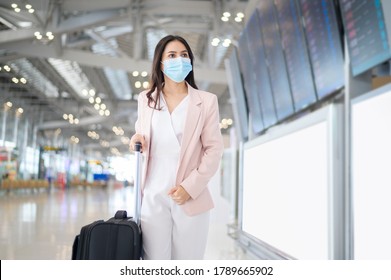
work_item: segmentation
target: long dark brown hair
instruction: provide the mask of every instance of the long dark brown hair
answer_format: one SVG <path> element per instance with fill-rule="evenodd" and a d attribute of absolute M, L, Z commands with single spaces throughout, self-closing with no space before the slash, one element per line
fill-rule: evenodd
<path fill-rule="evenodd" d="M 172 41 L 179 41 L 185 46 L 191 61 L 191 65 L 193 66 L 194 57 L 190 47 L 186 40 L 180 36 L 172 35 L 167 35 L 159 41 L 155 48 L 153 61 L 151 75 L 150 88 L 146 95 L 148 99 L 148 106 L 154 109 L 156 109 L 160 110 L 160 97 L 164 81 L 164 76 L 161 70 L 161 62 L 163 53 L 167 44 Z M 189 84 L 192 88 L 198 89 L 195 83 L 194 76 L 194 66 L 193 70 L 189 73 L 185 79 Z M 152 94 L 156 89 L 157 93 L 157 102 L 153 99 Z"/>

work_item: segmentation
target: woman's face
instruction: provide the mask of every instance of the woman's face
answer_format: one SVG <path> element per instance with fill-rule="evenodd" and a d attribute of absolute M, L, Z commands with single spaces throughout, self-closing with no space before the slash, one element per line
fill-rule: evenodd
<path fill-rule="evenodd" d="M 171 59 L 179 57 L 189 58 L 189 55 L 187 50 L 185 46 L 179 41 L 174 40 L 174 41 L 169 42 L 166 46 L 163 52 L 161 61 L 163 62 L 164 60 Z M 163 64 L 161 64 L 161 68 L 163 71 Z"/>

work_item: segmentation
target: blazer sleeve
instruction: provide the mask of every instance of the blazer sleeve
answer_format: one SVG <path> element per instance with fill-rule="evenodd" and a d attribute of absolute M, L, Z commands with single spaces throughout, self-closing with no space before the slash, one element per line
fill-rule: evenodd
<path fill-rule="evenodd" d="M 197 198 L 207 186 L 208 183 L 211 178 L 217 171 L 222 155 L 224 147 L 223 141 L 219 125 L 219 111 L 217 97 L 212 95 L 213 98 L 208 107 L 204 122 L 203 128 L 201 133 L 202 153 L 203 153 L 201 159 L 199 166 L 190 173 L 181 184 L 193 199 Z"/>

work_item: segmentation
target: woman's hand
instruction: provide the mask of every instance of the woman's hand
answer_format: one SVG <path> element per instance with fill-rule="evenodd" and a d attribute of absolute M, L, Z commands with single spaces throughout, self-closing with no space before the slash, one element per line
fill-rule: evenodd
<path fill-rule="evenodd" d="M 138 142 L 142 143 L 141 144 L 141 152 L 147 149 L 146 142 L 144 138 L 141 134 L 134 134 L 131 139 L 130 142 L 130 147 L 132 151 L 135 151 L 135 144 Z"/>
<path fill-rule="evenodd" d="M 190 196 L 185 189 L 181 186 L 175 186 L 169 190 L 168 195 L 179 205 L 181 205 L 185 203 L 190 197 Z"/>

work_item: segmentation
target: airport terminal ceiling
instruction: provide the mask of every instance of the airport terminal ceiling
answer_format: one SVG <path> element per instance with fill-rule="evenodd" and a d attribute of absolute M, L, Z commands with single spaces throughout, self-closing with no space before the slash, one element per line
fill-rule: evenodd
<path fill-rule="evenodd" d="M 199 1 L 177 0 L 110 0 L 64 0 L 60 1 L 40 0 L 0 0 L 0 100 L 1 106 L 9 101 L 13 102 L 13 109 L 19 107 L 23 108 L 23 113 L 34 125 L 39 127 L 39 135 L 49 138 L 59 133 L 64 140 L 74 136 L 79 138 L 79 144 L 86 151 L 109 156 L 111 147 L 122 153 L 126 153 L 128 149 L 126 137 L 132 136 L 137 112 L 137 94 L 148 86 L 151 64 L 154 48 L 159 39 L 168 34 L 178 34 L 187 39 L 195 55 L 195 68 L 196 82 L 200 88 L 217 94 L 219 98 L 221 118 L 232 118 L 231 108 L 223 60 L 228 57 L 244 25 L 245 19 L 237 20 L 237 12 L 245 13 L 247 1 L 203 0 Z M 223 20 L 223 12 L 230 12 L 230 16 Z"/>

